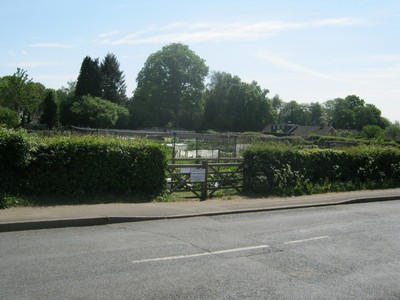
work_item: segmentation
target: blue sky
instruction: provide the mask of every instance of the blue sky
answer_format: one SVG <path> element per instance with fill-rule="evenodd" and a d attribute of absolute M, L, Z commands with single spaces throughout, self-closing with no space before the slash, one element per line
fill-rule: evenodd
<path fill-rule="evenodd" d="M 81 0 L 18 0 L 8 1 L 2 0 L 0 12 L 0 76 L 12 75 L 18 67 L 27 70 L 30 77 L 50 88 L 58 88 L 77 78 L 83 58 L 87 55 L 101 60 L 108 52 L 116 54 L 126 78 L 128 96 L 131 96 L 136 84 L 136 77 L 148 56 L 171 42 L 180 42 L 186 44 L 205 60 L 211 71 L 224 71 L 239 76 L 243 81 L 250 82 L 256 80 L 262 87 L 270 90 L 270 96 L 277 94 L 286 101 L 295 100 L 301 103 L 319 102 L 355 94 L 381 109 L 383 115 L 393 121 L 400 119 L 400 0 L 279 0 L 274 1 L 242 0 L 190 0 L 175 1 Z"/>

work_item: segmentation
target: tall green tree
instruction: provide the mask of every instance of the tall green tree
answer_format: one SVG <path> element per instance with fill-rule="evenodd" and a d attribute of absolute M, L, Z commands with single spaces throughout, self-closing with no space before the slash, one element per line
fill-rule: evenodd
<path fill-rule="evenodd" d="M 280 111 L 279 118 L 279 119 L 281 123 L 290 123 L 300 125 L 307 125 L 310 117 L 309 116 L 308 110 L 306 106 L 298 103 L 294 100 L 287 103 L 286 102 Z"/>
<path fill-rule="evenodd" d="M 51 129 L 59 125 L 59 104 L 56 91 L 51 89 L 47 89 L 46 92 L 45 97 L 43 103 L 43 113 L 41 117 L 41 123 L 45 124 Z"/>
<path fill-rule="evenodd" d="M 335 128 L 342 129 L 356 129 L 361 131 L 364 126 L 369 125 L 377 125 L 381 127 L 385 127 L 386 123 L 381 116 L 381 111 L 371 104 L 367 104 L 364 100 L 355 95 L 350 95 L 345 98 L 337 98 L 333 100 L 330 100 L 325 103 L 325 109 L 330 121 Z"/>
<path fill-rule="evenodd" d="M 266 96 L 269 90 L 263 90 L 254 80 L 251 84 L 242 82 L 240 78 L 224 72 L 215 72 L 211 77 L 211 81 L 204 95 L 205 100 L 204 117 L 204 128 L 222 131 L 255 131 L 263 129 L 269 123 L 274 121 L 275 111 L 272 106 L 272 102 Z"/>
<path fill-rule="evenodd" d="M 120 105 L 124 105 L 127 100 L 126 93 L 126 86 L 123 72 L 120 69 L 120 65 L 115 55 L 110 53 L 108 53 L 105 57 L 101 63 L 100 67 L 101 75 L 102 73 L 101 88 L 102 98 L 108 100 L 112 102 Z"/>
<path fill-rule="evenodd" d="M 309 121 L 307 125 L 319 125 L 325 121 L 323 117 L 323 109 L 320 103 L 316 102 L 314 103 L 310 103 L 308 106 L 309 117 L 310 117 Z"/>
<path fill-rule="evenodd" d="M 101 97 L 102 93 L 101 88 L 102 81 L 102 77 L 99 63 L 99 59 L 93 59 L 87 55 L 83 60 L 80 70 L 76 85 L 75 96 L 79 97 L 82 96 L 90 95 L 94 97 Z"/>
<path fill-rule="evenodd" d="M 6 76 L 0 79 L 0 105 L 16 111 L 20 117 L 21 125 L 32 122 L 32 120 L 40 117 L 40 107 L 43 101 L 44 97 L 45 88 L 42 84 L 34 82 L 28 77 L 27 71 L 18 68 L 16 72 L 11 76 Z"/>
<path fill-rule="evenodd" d="M 186 45 L 179 43 L 174 43 L 165 46 L 159 51 L 150 55 L 138 75 L 137 80 L 137 87 L 135 91 L 132 105 L 133 111 L 134 124 L 136 127 L 145 126 L 169 126 L 179 128 L 193 129 L 199 126 L 201 121 L 202 109 L 202 93 L 205 87 L 204 80 L 208 73 L 208 69 L 204 60 L 200 57 Z"/>
<path fill-rule="evenodd" d="M 60 121 L 61 125 L 69 125 L 73 124 L 73 117 L 70 110 L 71 107 L 73 102 L 76 101 L 75 99 L 76 81 L 72 81 L 67 83 L 67 87 L 63 87 L 57 90 L 57 94 L 59 103 L 59 107 Z"/>

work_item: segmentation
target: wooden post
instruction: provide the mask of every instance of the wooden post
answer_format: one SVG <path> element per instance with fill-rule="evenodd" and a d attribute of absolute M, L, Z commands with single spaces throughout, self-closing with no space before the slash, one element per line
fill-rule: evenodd
<path fill-rule="evenodd" d="M 202 169 L 206 170 L 205 171 L 205 176 L 204 181 L 202 185 L 201 201 L 202 200 L 206 200 L 208 196 L 208 191 L 207 186 L 208 188 L 208 161 L 202 161 Z"/>
<path fill-rule="evenodd" d="M 175 150 L 176 144 L 176 134 L 177 133 L 173 132 L 173 147 L 172 160 L 172 164 L 174 164 L 175 163 L 176 149 Z"/>
<path fill-rule="evenodd" d="M 234 156 L 236 159 L 237 155 L 237 135 L 234 135 Z"/>

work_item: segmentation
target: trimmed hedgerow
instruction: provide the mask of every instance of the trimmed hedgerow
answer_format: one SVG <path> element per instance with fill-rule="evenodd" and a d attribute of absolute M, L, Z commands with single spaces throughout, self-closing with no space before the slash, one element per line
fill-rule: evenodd
<path fill-rule="evenodd" d="M 53 195 L 67 196 L 80 195 L 84 196 L 121 195 L 156 196 L 163 194 L 165 187 L 165 172 L 167 163 L 166 154 L 164 147 L 156 143 L 145 140 L 139 140 L 131 141 L 107 137 L 85 136 L 42 138 L 32 138 L 24 131 L 17 131 L 0 129 L 0 195 L 24 195 L 28 196 Z"/>
<path fill-rule="evenodd" d="M 24 184 L 23 179 L 25 177 L 25 173 L 32 159 L 33 144 L 27 133 L 24 131 L 17 131 L 0 128 L 0 197 L 5 194 L 16 193 L 20 190 L 22 185 Z"/>
<path fill-rule="evenodd" d="M 309 194 L 323 192 L 399 187 L 400 183 L 400 153 L 399 149 L 365 146 L 355 147 L 344 150 L 320 149 L 294 149 L 287 146 L 255 146 L 246 150 L 244 154 L 244 191 L 248 193 L 284 196 Z"/>
<path fill-rule="evenodd" d="M 27 181 L 26 193 L 37 195 L 44 194 L 69 195 L 135 194 L 150 195 L 158 195 L 162 193 L 165 187 L 165 180 L 166 158 L 164 150 L 160 145 L 145 140 L 133 141 L 112 138 L 84 136 L 83 137 L 55 138 L 44 139 L 38 145 L 35 154 L 35 159 L 30 166 L 30 175 Z"/>

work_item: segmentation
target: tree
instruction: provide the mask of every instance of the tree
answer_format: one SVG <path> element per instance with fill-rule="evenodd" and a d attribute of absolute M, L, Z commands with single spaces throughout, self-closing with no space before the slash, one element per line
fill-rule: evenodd
<path fill-rule="evenodd" d="M 101 88 L 102 98 L 110 101 L 119 105 L 124 105 L 127 99 L 126 94 L 126 86 L 124 77 L 123 72 L 119 70 L 120 65 L 115 55 L 110 53 L 108 53 L 103 60 L 100 66 L 100 70 L 102 75 Z"/>
<path fill-rule="evenodd" d="M 48 89 L 47 91 L 46 89 L 46 94 L 43 103 L 43 113 L 41 117 L 41 123 L 47 124 L 48 128 L 50 128 L 51 129 L 59 124 L 59 103 L 57 98 L 57 94 L 55 90 Z"/>
<path fill-rule="evenodd" d="M 323 113 L 323 109 L 321 105 L 317 102 L 316 103 L 312 103 L 308 105 L 308 111 L 310 119 L 308 123 L 310 123 L 307 125 L 320 125 L 323 121 L 324 123 Z"/>
<path fill-rule="evenodd" d="M 393 124 L 385 128 L 384 135 L 386 139 L 396 141 L 400 141 L 400 124 L 398 121 Z"/>
<path fill-rule="evenodd" d="M 280 111 L 284 105 L 284 101 L 280 98 L 278 94 L 277 94 L 272 98 L 271 102 L 272 100 L 272 106 L 275 111 L 279 114 Z"/>
<path fill-rule="evenodd" d="M 364 126 L 369 125 L 376 125 L 380 127 L 384 127 L 383 122 L 381 122 L 381 112 L 375 105 L 371 104 L 365 104 L 367 105 L 357 107 L 355 111 L 355 129 L 359 130 L 363 128 Z"/>
<path fill-rule="evenodd" d="M 29 77 L 26 71 L 18 68 L 16 72 L 11 76 L 6 76 L 1 79 L 0 84 L 0 103 L 1 105 L 17 112 L 20 117 L 21 125 L 32 122 L 32 120 L 38 118 L 40 113 L 40 106 L 44 98 L 44 94 L 45 88 L 42 84 L 33 82 Z"/>
<path fill-rule="evenodd" d="M 123 107 L 104 99 L 87 96 L 83 96 L 77 101 L 73 102 L 70 109 L 75 126 L 76 125 L 93 127 L 94 128 L 111 128 L 115 126 L 120 118 L 127 118 L 129 113 L 127 109 Z"/>
<path fill-rule="evenodd" d="M 385 125 L 385 123 L 381 116 L 381 111 L 371 104 L 366 104 L 364 100 L 355 95 L 350 95 L 343 99 L 339 98 L 325 102 L 325 108 L 330 119 L 334 127 L 340 129 L 353 129 L 362 130 L 363 127 L 367 125 L 377 125 L 383 128 Z"/>
<path fill-rule="evenodd" d="M 76 85 L 75 96 L 79 97 L 82 96 L 90 95 L 94 97 L 101 97 L 102 94 L 101 91 L 102 76 L 101 73 L 98 59 L 93 59 L 87 55 L 83 61 L 81 65 L 80 72 L 77 81 Z"/>
<path fill-rule="evenodd" d="M 289 123 L 301 125 L 306 125 L 308 124 L 309 114 L 308 116 L 308 111 L 305 105 L 300 104 L 295 101 L 291 101 L 287 103 L 282 107 L 282 108 L 279 115 L 279 119 L 281 123 Z"/>
<path fill-rule="evenodd" d="M 137 87 L 134 93 L 134 97 L 132 106 L 134 110 L 134 115 L 138 116 L 138 112 L 147 112 L 146 119 L 146 124 L 152 126 L 170 126 L 178 128 L 181 127 L 189 129 L 193 129 L 197 127 L 201 121 L 202 99 L 202 93 L 205 87 L 204 80 L 208 73 L 208 68 L 203 60 L 186 45 L 178 43 L 175 43 L 165 46 L 159 51 L 150 55 L 146 61 L 144 66 L 137 76 Z M 135 126 L 143 126 L 139 119 Z"/>
<path fill-rule="evenodd" d="M 73 124 L 73 116 L 71 113 L 70 109 L 72 105 L 73 102 L 75 102 L 75 100 L 76 80 L 71 82 L 67 82 L 68 86 L 60 88 L 57 92 L 59 103 L 60 122 L 62 125 L 66 125 Z"/>
<path fill-rule="evenodd" d="M 215 72 L 211 77 L 211 81 L 204 95 L 205 100 L 204 117 L 204 128 L 222 131 L 254 131 L 263 129 L 268 123 L 273 121 L 275 115 L 275 111 L 272 107 L 272 102 L 266 96 L 269 90 L 263 90 L 254 80 L 251 84 L 242 82 L 240 78 L 224 72 Z"/>

